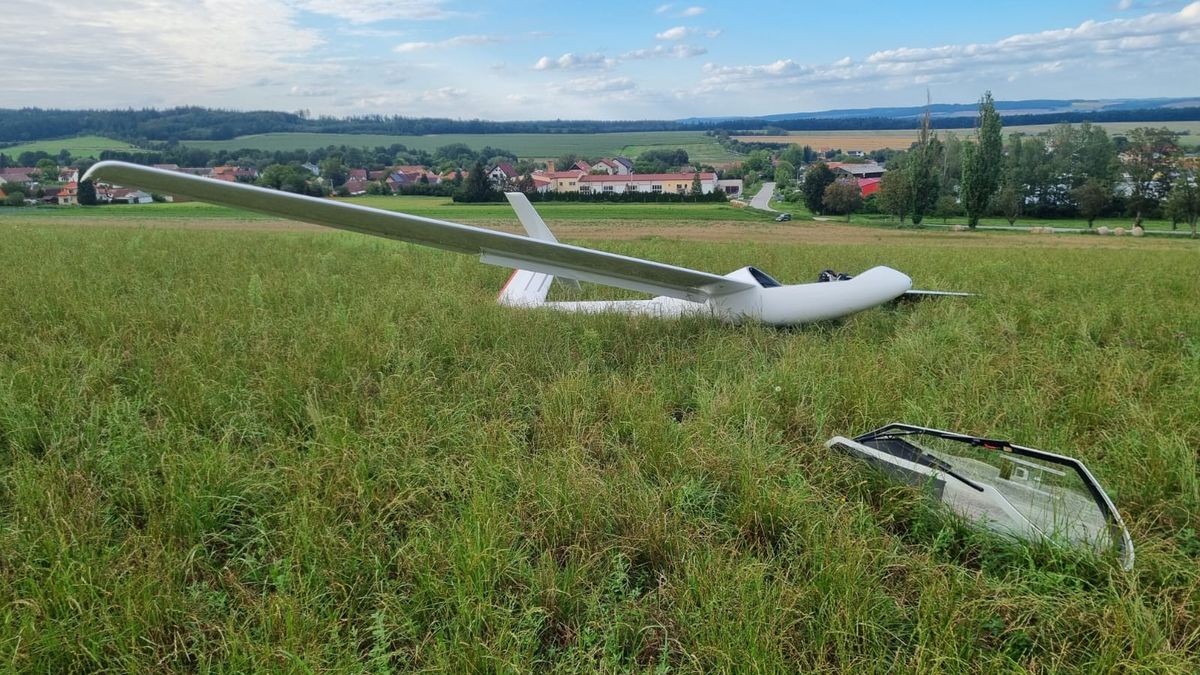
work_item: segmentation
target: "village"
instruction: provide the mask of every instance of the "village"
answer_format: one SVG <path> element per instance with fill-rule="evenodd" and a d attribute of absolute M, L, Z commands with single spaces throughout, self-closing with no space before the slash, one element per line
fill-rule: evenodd
<path fill-rule="evenodd" d="M 740 199 L 746 189 L 742 178 L 722 178 L 717 172 L 690 167 L 680 171 L 659 173 L 636 173 L 633 160 L 620 156 L 593 161 L 579 160 L 565 168 L 556 167 L 555 160 L 547 160 L 543 167 L 522 174 L 511 162 L 498 162 L 487 169 L 488 184 L 496 190 L 543 194 L 550 193 L 603 196 L 635 193 L 671 195 L 711 194 L 718 191 L 731 199 Z M 351 168 L 344 181 L 329 181 L 316 163 L 307 162 L 299 165 L 332 196 L 355 197 L 370 194 L 399 194 L 414 185 L 438 186 L 461 185 L 470 175 L 469 168 L 439 173 L 424 165 L 396 165 L 383 169 Z M 0 203 L 15 192 L 19 192 L 25 205 L 80 206 L 80 169 L 76 167 L 55 168 L 52 172 L 40 167 L 9 167 L 0 169 Z M 859 162 L 826 162 L 827 166 L 843 180 L 855 182 L 863 199 L 878 191 L 885 167 L 872 161 Z M 181 167 L 175 164 L 153 164 L 154 168 L 184 173 L 228 182 L 259 183 L 264 172 L 250 166 Z M 176 201 L 172 195 L 154 195 L 138 189 L 100 183 L 93 186 L 94 200 L 85 198 L 82 203 L 109 204 L 147 204 L 156 201 Z"/>

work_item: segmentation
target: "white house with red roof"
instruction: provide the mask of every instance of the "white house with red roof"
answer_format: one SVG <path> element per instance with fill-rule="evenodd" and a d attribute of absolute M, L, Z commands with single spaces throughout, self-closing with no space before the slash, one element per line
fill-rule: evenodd
<path fill-rule="evenodd" d="M 494 184 L 502 186 L 515 181 L 519 178 L 519 174 L 512 164 L 505 162 L 501 162 L 494 167 L 488 174 L 490 181 Z"/>

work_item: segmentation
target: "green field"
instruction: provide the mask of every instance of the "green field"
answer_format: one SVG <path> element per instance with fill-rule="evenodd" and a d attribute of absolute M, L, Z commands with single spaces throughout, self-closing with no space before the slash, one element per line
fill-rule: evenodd
<path fill-rule="evenodd" d="M 794 225 L 795 240 L 760 240 L 749 226 L 736 242 L 636 240 L 598 242 L 609 250 L 718 272 L 756 263 L 785 281 L 808 279 L 825 267 L 854 271 L 882 263 L 907 271 L 923 287 L 979 291 L 979 298 L 880 307 L 841 321 L 792 330 L 504 309 L 493 301 L 508 272 L 464 256 L 346 233 L 133 228 L 99 218 L 55 223 L 34 211 L 11 210 L 0 217 L 0 661 L 13 672 L 377 672 L 417 670 L 453 672 L 1197 672 L 1200 668 L 1200 321 L 1196 242 L 1063 237 L 1044 247 L 1025 236 L 846 229 L 859 239 L 804 241 L 822 225 Z M 917 492 L 888 482 L 821 446 L 833 434 L 855 434 L 894 420 L 959 429 L 1080 456 L 1111 492 L 1138 547 L 1134 571 L 1079 550 L 1025 546 L 982 534 L 928 506 Z"/>
<path fill-rule="evenodd" d="M 683 225 L 700 222 L 766 222 L 772 220 L 770 214 L 750 209 L 742 209 L 719 203 L 673 204 L 636 203 L 626 204 L 563 202 L 537 203 L 537 210 L 549 222 L 661 221 Z M 193 220 L 268 220 L 272 217 L 198 202 L 110 205 L 90 208 L 70 207 L 0 208 L 0 221 L 35 222 L 74 220 L 81 222 L 143 222 Z M 455 221 L 478 222 L 510 221 L 515 226 L 518 222 L 511 207 L 506 203 L 472 204 L 455 204 L 449 198 L 416 196 L 365 196 L 341 200 L 347 203 Z"/>
<path fill-rule="evenodd" d="M 64 149 L 69 151 L 73 156 L 99 158 L 101 152 L 108 150 L 123 150 L 135 147 L 125 142 L 100 136 L 81 136 L 66 139 L 38 141 L 19 145 L 0 147 L 0 152 L 14 158 L 25 152 L 45 152 L 51 155 L 56 155 Z"/>
<path fill-rule="evenodd" d="M 294 133 L 278 133 L 244 136 L 226 141 L 186 141 L 185 145 L 213 150 L 259 149 L 268 151 L 322 148 L 331 145 L 372 147 L 402 144 L 411 149 L 430 151 L 452 143 L 463 143 L 477 150 L 487 146 L 509 150 L 524 158 L 553 158 L 568 152 L 590 157 L 595 156 L 635 155 L 644 150 L 685 147 L 693 160 L 716 163 L 734 161 L 740 157 L 725 150 L 712 138 L 701 132 L 626 132 L 595 134 L 454 134 L 413 136 L 409 135 L 373 135 Z"/>

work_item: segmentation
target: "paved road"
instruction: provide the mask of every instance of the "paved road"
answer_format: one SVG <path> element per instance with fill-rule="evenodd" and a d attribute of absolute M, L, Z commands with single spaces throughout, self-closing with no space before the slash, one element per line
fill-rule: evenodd
<path fill-rule="evenodd" d="M 774 193 L 776 184 L 773 182 L 766 182 L 755 196 L 751 199 L 751 207 L 757 209 L 772 212 L 776 211 L 770 207 L 769 202 Z"/>

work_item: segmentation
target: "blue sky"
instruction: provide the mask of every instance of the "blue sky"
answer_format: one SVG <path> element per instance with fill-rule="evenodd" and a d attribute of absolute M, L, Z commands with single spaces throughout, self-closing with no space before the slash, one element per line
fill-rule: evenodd
<path fill-rule="evenodd" d="M 244 109 L 308 110 L 317 115 L 395 114 L 497 119 L 629 119 L 773 113 L 832 108 L 922 104 L 927 90 L 936 102 L 971 102 L 989 88 L 998 99 L 1200 96 L 1200 3 L 1140 0 L 979 3 L 947 2 L 723 2 L 541 2 L 472 3 L 455 0 L 92 0 L 87 3 L 45 3 L 41 0 L 6 0 L 6 25 L 27 27 L 0 41 L 0 62 L 9 64 L 0 107 L 102 107 L 198 105 Z"/>

